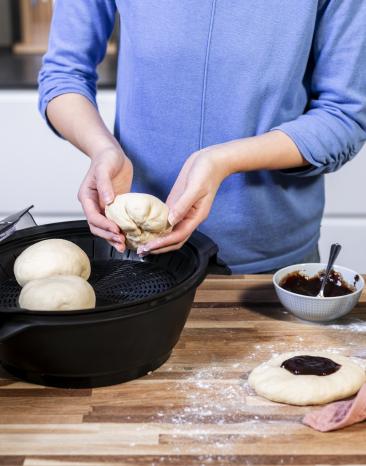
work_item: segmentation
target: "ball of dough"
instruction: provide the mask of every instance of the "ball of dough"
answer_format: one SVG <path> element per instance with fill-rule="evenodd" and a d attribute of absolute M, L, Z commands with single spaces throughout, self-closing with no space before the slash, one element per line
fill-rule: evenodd
<path fill-rule="evenodd" d="M 342 356 L 325 352 L 303 352 L 285 353 L 275 357 L 255 368 L 251 373 L 248 380 L 250 386 L 255 390 L 257 394 L 270 400 L 282 403 L 297 405 L 312 405 L 323 404 L 348 397 L 356 393 L 366 380 L 366 373 L 364 369 L 349 358 Z M 295 375 L 280 365 L 285 361 L 295 356 L 305 355 L 318 356 L 328 358 L 341 365 L 340 369 L 329 375 L 322 376 L 312 375 Z"/>
<path fill-rule="evenodd" d="M 22 289 L 19 298 L 19 304 L 21 308 L 32 310 L 68 310 L 89 309 L 95 307 L 96 299 L 94 291 L 91 285 L 84 279 L 78 276 L 64 275 L 57 276 L 33 280 L 27 283 Z"/>
<path fill-rule="evenodd" d="M 168 222 L 169 207 L 153 195 L 138 193 L 127 193 L 116 196 L 114 202 L 106 207 L 105 212 L 107 217 L 118 225 L 125 234 L 127 247 L 131 249 L 136 250 L 139 246 L 147 243 L 155 238 L 171 231 L 172 228 Z"/>
<path fill-rule="evenodd" d="M 15 277 L 20 286 L 24 286 L 27 283 L 32 280 L 59 275 L 72 275 L 79 276 L 85 279 L 89 278 L 91 270 L 89 258 L 83 250 L 73 242 L 62 239 L 50 239 L 41 241 L 30 246 L 21 253 L 16 260 L 14 266 L 14 271 Z"/>

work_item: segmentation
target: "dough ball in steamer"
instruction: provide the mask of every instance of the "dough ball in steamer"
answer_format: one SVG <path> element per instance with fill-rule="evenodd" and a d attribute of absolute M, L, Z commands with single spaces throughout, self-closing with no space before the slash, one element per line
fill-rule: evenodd
<path fill-rule="evenodd" d="M 126 239 L 126 244 L 128 248 L 135 250 L 141 245 L 145 244 L 158 237 L 173 230 L 168 221 L 169 207 L 159 199 L 152 195 L 140 193 L 127 193 L 116 196 L 114 202 L 106 207 L 105 212 L 107 217 L 118 225 L 125 235 Z"/>
<path fill-rule="evenodd" d="M 83 250 L 73 242 L 62 239 L 49 239 L 41 241 L 30 246 L 21 253 L 16 260 L 14 266 L 14 271 L 15 277 L 20 286 L 24 286 L 27 283 L 32 280 L 60 275 L 72 275 L 79 276 L 85 279 L 89 278 L 91 270 L 89 258 Z"/>
<path fill-rule="evenodd" d="M 19 304 L 21 308 L 32 310 L 43 310 L 47 311 L 51 310 L 61 310 L 63 311 L 94 308 L 96 301 L 95 293 L 91 285 L 84 279 L 78 276 L 62 275 L 57 276 L 33 280 L 27 283 L 22 289 L 19 298 Z"/>
<path fill-rule="evenodd" d="M 261 364 L 250 373 L 248 381 L 250 386 L 255 390 L 257 394 L 270 400 L 282 403 L 297 405 L 312 405 L 323 404 L 348 397 L 356 393 L 366 381 L 366 374 L 365 369 L 347 357 L 336 354 L 324 352 L 303 352 L 284 353 L 276 356 L 268 361 Z M 283 362 L 295 356 L 306 355 L 313 356 L 318 356 L 328 358 L 341 365 L 340 369 L 329 375 L 322 376 L 314 375 L 295 375 L 281 366 Z"/>

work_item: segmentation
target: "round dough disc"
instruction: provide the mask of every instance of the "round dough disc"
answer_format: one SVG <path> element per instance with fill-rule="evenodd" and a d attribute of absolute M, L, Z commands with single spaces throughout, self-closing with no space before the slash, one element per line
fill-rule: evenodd
<path fill-rule="evenodd" d="M 95 307 L 96 299 L 94 291 L 91 285 L 83 278 L 76 276 L 61 275 L 63 276 L 58 276 L 34 280 L 27 283 L 21 291 L 19 298 L 19 303 L 20 307 L 30 310 L 43 310 L 47 311 L 54 310 L 68 310 L 89 309 Z"/>
<path fill-rule="evenodd" d="M 166 233 L 170 232 L 172 228 L 168 221 L 169 207 L 159 199 L 152 195 L 140 193 L 126 193 L 117 196 L 112 204 L 106 206 L 105 211 L 107 217 L 118 225 L 125 235 L 126 239 L 126 244 L 128 248 L 135 250 L 140 246 Z"/>
<path fill-rule="evenodd" d="M 251 373 L 248 380 L 250 386 L 260 395 L 270 400 L 282 403 L 297 405 L 310 405 L 323 404 L 348 397 L 356 393 L 366 380 L 366 373 L 364 369 L 349 358 L 331 353 L 323 352 L 309 352 L 304 351 L 298 352 L 284 353 L 273 358 L 255 368 Z M 281 367 L 282 363 L 289 358 L 302 355 L 317 356 L 328 358 L 341 365 L 339 370 L 329 375 L 324 376 L 310 375 L 295 375 L 286 369 Z"/>
<path fill-rule="evenodd" d="M 14 265 L 14 271 L 15 277 L 20 286 L 24 286 L 27 283 L 32 280 L 60 275 L 72 275 L 79 276 L 85 279 L 89 278 L 91 270 L 89 258 L 83 250 L 73 242 L 62 239 L 51 239 L 38 242 L 25 249 L 17 258 Z"/>

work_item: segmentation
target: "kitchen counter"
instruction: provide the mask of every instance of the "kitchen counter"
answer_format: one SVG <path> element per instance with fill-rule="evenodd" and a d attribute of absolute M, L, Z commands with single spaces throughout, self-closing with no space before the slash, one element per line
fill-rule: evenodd
<path fill-rule="evenodd" d="M 296 350 L 328 350 L 366 358 L 366 296 L 364 292 L 360 303 L 349 316 L 332 324 L 325 325 L 302 322 L 291 316 L 277 302 L 269 275 L 255 276 L 209 277 L 198 290 L 194 306 L 181 338 L 168 362 L 152 374 L 125 384 L 99 389 L 67 390 L 35 386 L 12 379 L 4 371 L 0 372 L 0 465 L 50 466 L 71 465 L 146 465 L 159 464 L 190 465 L 275 464 L 292 465 L 335 464 L 339 465 L 366 464 L 366 423 L 358 424 L 337 432 L 320 434 L 301 424 L 302 415 L 314 408 L 289 406 L 274 403 L 257 396 L 247 385 L 248 372 L 275 353 Z"/>

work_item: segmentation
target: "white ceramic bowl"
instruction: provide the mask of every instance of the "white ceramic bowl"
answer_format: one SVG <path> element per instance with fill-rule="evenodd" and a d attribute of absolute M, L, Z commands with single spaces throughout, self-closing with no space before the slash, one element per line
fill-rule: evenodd
<path fill-rule="evenodd" d="M 314 276 L 320 271 L 325 269 L 327 264 L 321 263 L 305 263 L 292 265 L 281 269 L 276 272 L 273 277 L 273 282 L 278 298 L 284 307 L 296 316 L 302 319 L 310 321 L 330 321 L 345 315 L 351 311 L 358 302 L 365 284 L 361 275 L 350 269 L 340 266 L 335 265 L 333 269 L 341 274 L 344 280 L 349 284 L 353 284 L 355 275 L 359 275 L 359 280 L 355 283 L 356 290 L 352 293 L 344 296 L 320 298 L 307 296 L 294 293 L 286 290 L 278 285 L 286 275 L 292 272 L 299 271 L 309 276 Z"/>

